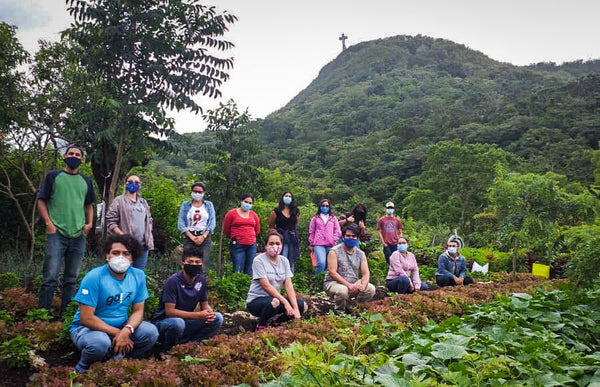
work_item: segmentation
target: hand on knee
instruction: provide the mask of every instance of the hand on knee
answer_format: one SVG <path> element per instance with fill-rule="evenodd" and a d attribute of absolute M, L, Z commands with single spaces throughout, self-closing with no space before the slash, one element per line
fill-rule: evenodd
<path fill-rule="evenodd" d="M 280 303 L 280 302 L 277 298 L 273 298 L 271 302 L 272 307 L 275 308 L 279 307 Z"/>

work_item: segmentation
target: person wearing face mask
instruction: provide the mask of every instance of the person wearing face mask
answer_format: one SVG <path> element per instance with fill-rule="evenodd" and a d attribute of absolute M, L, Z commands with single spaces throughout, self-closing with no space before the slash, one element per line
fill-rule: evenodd
<path fill-rule="evenodd" d="M 118 235 L 113 234 L 108 236 L 104 246 L 106 264 L 91 270 L 84 276 L 74 300 L 79 303 L 79 308 L 74 316 L 70 329 L 70 336 L 74 344 L 81 352 L 81 357 L 75 368 L 77 372 L 86 372 L 91 364 L 100 361 L 111 354 L 115 360 L 122 357 L 133 358 L 140 357 L 153 347 L 158 337 L 158 331 L 154 325 L 143 320 L 144 302 L 149 296 L 146 284 L 145 272 L 130 265 L 141 254 L 141 247 L 136 238 L 127 234 Z"/>
<path fill-rule="evenodd" d="M 159 306 L 151 321 L 157 326 L 159 334 L 158 342 L 162 344 L 161 350 L 166 352 L 175 345 L 192 341 L 199 342 L 213 336 L 223 324 L 223 317 L 219 312 L 214 312 L 208 302 L 208 292 L 207 279 L 203 272 L 203 260 L 195 254 L 195 248 L 184 249 L 181 264 L 182 271 L 169 277 L 164 284 Z M 200 310 L 196 310 L 199 303 Z"/>
<path fill-rule="evenodd" d="M 327 199 L 322 199 L 319 204 L 316 215 L 312 217 L 309 227 L 309 235 L 308 239 L 311 253 L 316 257 L 316 274 L 323 272 L 327 264 L 327 256 L 330 250 L 337 242 L 341 234 L 339 222 L 336 217 L 332 214 L 330 203 Z"/>
<path fill-rule="evenodd" d="M 370 273 L 365 253 L 358 248 L 359 227 L 353 223 L 347 223 L 342 230 L 343 242 L 332 248 L 327 257 L 328 266 L 328 270 L 324 280 L 324 287 L 325 291 L 334 301 L 334 309 L 336 313 L 345 313 L 347 310 L 347 304 L 350 297 L 356 297 L 358 302 L 365 302 L 370 300 L 374 297 L 376 289 L 374 285 L 369 283 L 370 277 Z"/>
<path fill-rule="evenodd" d="M 145 270 L 147 263 L 149 250 L 154 250 L 154 241 L 152 233 L 152 219 L 149 206 L 146 200 L 141 197 L 139 193 L 141 185 L 141 180 L 139 176 L 132 174 L 126 177 L 125 192 L 114 199 L 109 208 L 106 215 L 107 228 L 109 232 L 116 234 L 129 234 L 135 237 L 139 241 L 142 246 L 142 252 L 139 258 L 134 261 L 133 267 Z"/>
<path fill-rule="evenodd" d="M 341 228 L 346 224 L 350 223 L 354 223 L 358 225 L 359 229 L 359 242 L 367 242 L 372 238 L 372 234 L 367 232 L 366 228 L 367 210 L 366 206 L 361 203 L 354 205 L 351 211 L 346 212 L 339 217 L 339 223 Z"/>
<path fill-rule="evenodd" d="M 390 256 L 396 251 L 399 238 L 403 236 L 403 225 L 400 219 L 394 215 L 394 203 L 390 201 L 386 203 L 386 214 L 378 220 L 377 227 L 380 240 L 383 246 L 383 250 L 387 265 L 390 266 Z"/>
<path fill-rule="evenodd" d="M 411 293 L 421 290 L 428 290 L 427 284 L 421 282 L 419 275 L 419 271 L 415 255 L 408 251 L 408 244 L 407 239 L 403 237 L 399 237 L 396 251 L 390 255 L 389 270 L 386 279 L 386 286 L 389 291 L 402 294 Z"/>
<path fill-rule="evenodd" d="M 223 231 L 230 241 L 229 245 L 233 268 L 233 272 L 242 272 L 249 275 L 252 275 L 252 263 L 256 254 L 256 239 L 260 231 L 260 221 L 257 214 L 251 210 L 254 202 L 254 197 L 250 194 L 243 194 L 240 199 L 241 200 L 240 207 L 232 209 L 226 214 L 223 223 Z"/>
<path fill-rule="evenodd" d="M 283 247 L 281 254 L 287 258 L 290 264 L 290 269 L 294 272 L 294 263 L 300 259 L 300 249 L 298 231 L 299 215 L 299 211 L 296 199 L 292 193 L 288 191 L 283 193 L 278 205 L 270 214 L 269 221 L 269 226 L 271 231 L 276 231 L 282 235 L 284 240 Z"/>
<path fill-rule="evenodd" d="M 62 295 L 62 301 L 60 311 L 61 316 L 77 290 L 77 282 L 83 257 L 86 247 L 87 234 L 91 230 L 94 213 L 93 204 L 96 198 L 90 178 L 79 173 L 79 168 L 84 159 L 83 148 L 77 144 L 69 144 L 66 149 L 63 158 L 66 165 L 63 170 L 54 170 L 47 173 L 44 179 L 37 197 L 38 212 L 46 227 L 47 238 L 43 268 L 43 279 L 39 294 L 38 308 L 51 309 L 53 295 L 58 285 L 59 273 L 64 257 L 64 269 Z"/>
<path fill-rule="evenodd" d="M 466 259 L 458 252 L 460 247 L 462 249 L 462 238 L 455 236 L 451 236 L 447 243 L 447 249 L 438 257 L 438 268 L 435 274 L 437 285 L 441 287 L 447 286 L 466 285 L 473 283 L 473 279 L 467 276 Z"/>
<path fill-rule="evenodd" d="M 213 235 L 216 225 L 216 216 L 214 206 L 212 202 L 205 199 L 206 191 L 206 187 L 203 182 L 197 181 L 191 185 L 191 200 L 185 202 L 181 205 L 177 224 L 178 230 L 184 237 L 184 249 L 194 248 L 200 250 L 200 254 L 202 258 L 204 267 L 208 268 Z"/>
<path fill-rule="evenodd" d="M 252 265 L 252 280 L 246 301 L 248 311 L 259 319 L 257 325 L 257 331 L 263 330 L 269 319 L 277 314 L 285 313 L 288 319 L 299 319 L 306 311 L 307 305 L 303 300 L 296 297 L 291 279 L 294 275 L 291 271 L 288 259 L 280 254 L 283 244 L 283 236 L 272 230 L 267 235 L 265 241 L 265 253 L 259 254 L 255 259 Z M 286 292 L 286 297 L 282 296 L 280 291 L 282 284 Z"/>

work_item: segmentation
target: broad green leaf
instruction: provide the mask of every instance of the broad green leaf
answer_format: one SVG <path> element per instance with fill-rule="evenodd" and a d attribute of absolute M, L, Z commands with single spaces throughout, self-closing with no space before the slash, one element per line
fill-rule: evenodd
<path fill-rule="evenodd" d="M 464 346 L 444 342 L 442 343 L 437 343 L 432 346 L 432 350 L 431 354 L 437 358 L 445 360 L 454 359 L 460 359 L 463 355 L 467 353 Z"/>

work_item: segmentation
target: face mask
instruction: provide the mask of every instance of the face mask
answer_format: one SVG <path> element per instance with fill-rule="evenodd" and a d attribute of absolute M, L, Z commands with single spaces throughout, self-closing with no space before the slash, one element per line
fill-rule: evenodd
<path fill-rule="evenodd" d="M 290 197 L 283 197 L 283 199 L 282 200 L 285 205 L 290 205 L 292 201 L 292 198 Z"/>
<path fill-rule="evenodd" d="M 184 264 L 184 265 L 183 269 L 185 273 L 192 277 L 194 277 L 200 274 L 202 274 L 203 270 L 203 266 L 202 265 L 188 264 Z"/>
<path fill-rule="evenodd" d="M 329 212 L 329 207 L 323 206 L 321 206 L 320 209 L 321 213 L 326 214 L 330 213 Z"/>
<path fill-rule="evenodd" d="M 266 251 L 269 256 L 273 257 L 279 255 L 279 254 L 281 250 L 281 246 L 277 245 L 270 245 L 266 246 Z"/>
<path fill-rule="evenodd" d="M 204 194 L 205 193 L 200 193 L 192 192 L 191 194 L 191 198 L 194 200 L 198 201 L 203 200 Z"/>
<path fill-rule="evenodd" d="M 392 209 L 388 208 L 387 210 L 386 208 L 386 212 L 388 215 L 392 215 L 394 213 L 394 209 Z"/>
<path fill-rule="evenodd" d="M 126 190 L 131 193 L 134 193 L 138 191 L 140 187 L 140 185 L 133 183 L 127 183 L 125 186 Z"/>
<path fill-rule="evenodd" d="M 250 211 L 252 208 L 252 204 L 246 203 L 247 202 L 242 202 L 241 205 L 241 209 L 244 211 Z"/>
<path fill-rule="evenodd" d="M 400 252 L 406 252 L 408 249 L 408 245 L 406 244 L 398 244 L 397 246 L 397 250 Z"/>
<path fill-rule="evenodd" d="M 81 164 L 81 159 L 80 159 L 76 157 L 68 157 L 64 159 L 65 161 L 65 162 L 70 169 L 73 170 L 77 169 Z"/>
<path fill-rule="evenodd" d="M 345 245 L 349 248 L 354 248 L 358 246 L 359 244 L 359 243 L 358 239 L 354 238 L 344 238 L 343 241 Z"/>
<path fill-rule="evenodd" d="M 447 251 L 448 251 L 449 254 L 453 255 L 457 253 L 457 248 L 455 247 L 448 247 Z"/>
<path fill-rule="evenodd" d="M 118 256 L 111 258 L 108 263 L 110 268 L 116 273 L 119 274 L 125 273 L 130 266 L 131 266 L 131 262 L 130 260 L 123 256 Z"/>

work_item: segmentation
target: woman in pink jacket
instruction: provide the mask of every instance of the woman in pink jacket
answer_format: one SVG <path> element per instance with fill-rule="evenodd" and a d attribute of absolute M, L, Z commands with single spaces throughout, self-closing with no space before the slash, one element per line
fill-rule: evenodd
<path fill-rule="evenodd" d="M 388 274 L 386 278 L 386 286 L 390 292 L 394 292 L 402 294 L 411 293 L 420 290 L 428 290 L 427 284 L 421 282 L 419 275 L 419 271 L 416 259 L 413 253 L 408 252 L 408 244 L 407 239 L 399 236 L 398 240 L 397 251 L 393 252 L 390 258 L 390 262 Z"/>
<path fill-rule="evenodd" d="M 309 228 L 309 242 L 311 253 L 315 254 L 317 262 L 316 269 L 316 275 L 322 272 L 326 269 L 327 255 L 329 251 L 337 242 L 341 234 L 340 226 L 336 217 L 330 212 L 330 203 L 326 198 L 320 201 L 316 215 L 311 220 Z"/>

